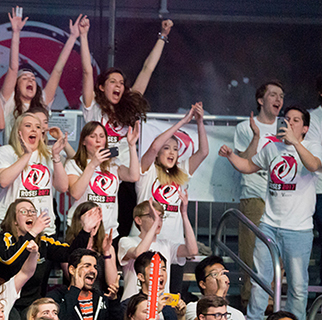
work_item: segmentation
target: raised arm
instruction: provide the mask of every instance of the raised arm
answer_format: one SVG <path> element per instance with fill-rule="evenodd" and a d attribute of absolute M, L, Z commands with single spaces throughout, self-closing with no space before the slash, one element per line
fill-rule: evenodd
<path fill-rule="evenodd" d="M 260 138 L 260 133 L 259 129 L 255 123 L 253 113 L 253 111 L 252 110 L 250 117 L 250 127 L 253 133 L 253 138 L 245 151 L 241 152 L 238 151 L 238 155 L 242 158 L 251 160 L 251 159 L 257 152 L 258 143 Z"/>
<path fill-rule="evenodd" d="M 18 71 L 19 67 L 19 50 L 20 32 L 28 19 L 28 16 L 22 21 L 22 8 L 17 6 L 16 9 L 12 7 L 12 17 L 9 12 L 8 15 L 11 24 L 12 30 L 12 38 L 11 42 L 9 66 L 3 85 L 1 89 L 1 93 L 5 101 L 9 99 L 13 92 L 16 84 Z"/>
<path fill-rule="evenodd" d="M 37 261 L 39 256 L 38 250 L 38 246 L 32 239 L 27 246 L 26 249 L 30 252 L 28 257 L 24 263 L 20 271 L 16 275 L 14 280 L 15 284 L 16 292 L 19 293 L 22 288 L 27 281 L 32 277 L 36 269 L 37 265 Z"/>
<path fill-rule="evenodd" d="M 194 107 L 193 105 L 189 112 L 185 115 L 186 116 L 167 130 L 156 137 L 146 152 L 142 157 L 141 162 L 141 167 L 142 173 L 143 173 L 148 170 L 151 165 L 155 160 L 156 156 L 157 158 L 158 153 L 166 141 L 171 138 L 174 133 L 184 125 L 190 122 L 193 116 L 194 112 Z"/>
<path fill-rule="evenodd" d="M 137 247 L 133 247 L 128 250 L 124 258 L 122 259 L 125 260 L 135 259 L 141 254 L 149 250 L 151 245 L 155 238 L 156 234 L 156 232 L 159 226 L 162 225 L 161 217 L 159 216 L 157 212 L 154 208 L 152 204 L 153 202 L 152 198 L 149 199 L 150 209 L 150 213 L 153 217 L 154 221 L 151 227 L 147 233 L 142 236 L 142 239 L 140 243 L 139 243 Z M 140 217 L 136 217 L 136 218 L 141 219 Z"/>
<path fill-rule="evenodd" d="M 52 148 L 52 157 L 54 170 L 53 173 L 53 185 L 55 189 L 62 193 L 66 192 L 68 189 L 68 177 L 65 170 L 60 158 L 60 153 L 65 147 L 67 143 L 67 133 L 65 133 L 65 137 L 62 137 L 58 139 L 55 143 Z"/>
<path fill-rule="evenodd" d="M 52 127 L 48 129 L 49 133 L 53 138 L 57 140 L 61 138 L 64 138 L 64 136 L 62 132 L 59 127 Z M 70 159 L 71 159 L 75 156 L 75 152 L 71 145 L 70 145 L 68 141 L 67 140 L 64 150 L 67 156 L 67 160 Z"/>
<path fill-rule="evenodd" d="M 110 234 L 106 234 L 102 244 L 104 262 L 105 278 L 108 286 L 114 284 L 116 280 L 118 275 L 117 272 L 116 261 L 116 257 L 114 248 L 112 244 L 113 239 L 112 234 L 113 236 L 113 229 L 111 229 Z"/>
<path fill-rule="evenodd" d="M 303 164 L 309 172 L 314 172 L 321 168 L 321 162 L 319 158 L 314 156 L 314 155 L 301 144 L 302 140 L 297 139 L 294 134 L 292 129 L 288 121 L 285 119 L 286 124 L 287 122 L 287 128 L 281 128 L 279 133 L 277 135 L 278 138 L 283 139 L 289 144 L 293 145 L 295 148 Z"/>
<path fill-rule="evenodd" d="M 189 159 L 189 173 L 192 175 L 206 157 L 208 156 L 209 152 L 209 147 L 208 142 L 207 135 L 203 121 L 203 117 L 204 113 L 202 102 L 199 102 L 195 104 L 195 110 L 194 115 L 197 122 L 198 132 L 198 137 L 199 147 L 197 152 L 192 155 Z"/>
<path fill-rule="evenodd" d="M 129 146 L 130 158 L 130 162 L 129 167 L 127 167 L 123 165 L 120 166 L 118 171 L 119 177 L 122 181 L 124 181 L 135 182 L 139 180 L 140 174 L 139 169 L 140 167 L 138 157 L 136 150 L 136 141 L 138 140 L 140 132 L 140 128 L 139 121 L 136 121 L 134 128 L 130 127 L 129 126 L 127 137 L 128 144 Z"/>
<path fill-rule="evenodd" d="M 88 108 L 91 104 L 94 97 L 94 89 L 93 70 L 91 62 L 91 58 L 89 49 L 88 38 L 88 33 L 90 26 L 90 22 L 86 15 L 80 20 L 79 26 L 80 37 L 81 49 L 81 57 L 83 73 L 83 83 L 82 90 L 83 100 L 85 108 Z"/>
<path fill-rule="evenodd" d="M 138 91 L 143 95 L 146 90 L 148 84 L 152 74 L 160 58 L 166 41 L 167 41 L 167 37 L 170 32 L 172 25 L 173 27 L 173 21 L 169 20 L 162 21 L 161 35 L 157 41 L 154 47 L 145 61 L 143 67 L 138 76 L 132 88 L 133 91 Z"/>
<path fill-rule="evenodd" d="M 185 238 L 185 243 L 184 245 L 180 245 L 177 251 L 177 256 L 180 257 L 184 257 L 193 256 L 198 254 L 198 248 L 195 236 L 191 225 L 189 220 L 187 211 L 188 205 L 188 194 L 186 189 L 184 193 L 179 190 L 179 194 L 181 201 L 180 209 L 182 218 L 183 219 L 183 223 Z"/>
<path fill-rule="evenodd" d="M 261 168 L 256 165 L 250 160 L 242 158 L 231 151 L 233 150 L 224 144 L 220 149 L 219 151 L 219 155 L 223 157 L 226 157 L 236 170 L 242 173 L 247 174 L 253 173 L 259 170 Z"/>
<path fill-rule="evenodd" d="M 76 20 L 74 26 L 71 19 L 69 22 L 70 35 L 62 50 L 46 85 L 44 89 L 46 100 L 45 102 L 47 106 L 54 98 L 64 67 L 74 46 L 75 42 L 79 35 L 79 31 L 78 26 L 80 20 L 82 16 L 81 13 Z"/>

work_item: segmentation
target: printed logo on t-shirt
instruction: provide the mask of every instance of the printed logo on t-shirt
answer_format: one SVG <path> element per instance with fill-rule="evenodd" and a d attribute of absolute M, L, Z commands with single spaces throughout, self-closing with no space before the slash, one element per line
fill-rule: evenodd
<path fill-rule="evenodd" d="M 19 197 L 29 197 L 46 196 L 50 196 L 50 173 L 49 169 L 45 166 L 41 164 L 35 164 L 28 166 L 27 170 L 22 172 L 21 176 L 22 180 L 22 183 L 26 190 L 20 190 Z"/>
<path fill-rule="evenodd" d="M 114 124 L 108 121 L 105 125 L 106 131 L 107 129 L 108 140 L 108 144 L 112 144 L 111 145 L 115 144 L 122 139 L 127 136 L 128 127 L 126 126 L 114 126 Z"/>
<path fill-rule="evenodd" d="M 113 174 L 109 172 L 106 173 L 98 171 L 95 171 L 91 179 L 89 184 L 91 189 L 95 194 L 88 194 L 88 200 L 91 201 L 103 203 L 115 203 L 117 190 L 118 190 L 118 181 L 117 177 Z"/>
<path fill-rule="evenodd" d="M 269 144 L 273 142 L 282 142 L 277 137 L 271 134 L 267 133 L 260 138 L 257 149 L 257 153 L 258 152 L 263 148 L 267 146 Z"/>
<path fill-rule="evenodd" d="M 165 211 L 174 212 L 178 212 L 178 203 L 180 199 L 178 189 L 179 191 L 180 186 L 173 183 L 174 184 L 168 185 L 160 185 L 158 178 L 157 177 L 152 186 L 152 194 L 153 198 L 163 206 Z"/>
<path fill-rule="evenodd" d="M 297 173 L 297 164 L 296 160 L 292 154 L 283 154 L 278 156 L 274 158 L 270 165 L 270 179 L 269 188 L 272 190 L 287 190 L 292 191 L 296 190 L 296 183 L 293 183 Z"/>
<path fill-rule="evenodd" d="M 188 159 L 194 152 L 194 143 L 192 139 L 189 135 L 189 134 L 184 131 L 180 129 L 174 135 L 178 140 L 178 158 L 182 159 L 180 160 Z"/>

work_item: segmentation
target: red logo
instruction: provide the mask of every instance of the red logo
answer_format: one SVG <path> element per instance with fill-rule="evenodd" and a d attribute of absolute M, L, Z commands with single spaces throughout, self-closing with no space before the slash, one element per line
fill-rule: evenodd
<path fill-rule="evenodd" d="M 284 155 L 277 156 L 271 163 L 270 168 L 271 168 L 270 173 L 271 171 L 271 180 L 273 183 L 280 184 L 286 184 L 290 183 L 295 179 L 297 172 L 297 163 L 295 158 L 291 155 L 284 154 Z"/>
<path fill-rule="evenodd" d="M 41 164 L 35 164 L 30 166 L 29 165 L 27 172 L 23 171 L 22 174 L 22 182 L 24 187 L 28 190 L 37 190 L 42 189 L 49 186 L 50 180 L 50 173 L 47 167 Z"/>
<path fill-rule="evenodd" d="M 162 204 L 176 204 L 180 200 L 178 190 L 180 186 L 173 183 L 174 184 L 168 185 L 160 185 L 159 181 L 160 180 L 156 179 L 152 186 L 152 195 L 156 201 Z"/>
<path fill-rule="evenodd" d="M 105 127 L 107 131 L 108 136 L 115 136 L 120 137 L 121 140 L 123 138 L 127 135 L 128 127 L 118 126 L 114 126 L 112 123 L 108 122 L 107 122 L 105 126 Z"/>
<path fill-rule="evenodd" d="M 114 175 L 111 173 L 105 173 L 97 171 L 96 171 L 90 181 L 90 187 L 93 192 L 98 195 L 103 196 L 113 195 L 117 193 L 118 187 L 118 178 Z"/>
<path fill-rule="evenodd" d="M 260 150 L 272 142 L 280 142 L 282 141 L 277 138 L 278 137 L 271 135 L 267 135 L 269 136 L 265 136 L 261 138 L 258 146 L 258 151 Z"/>
<path fill-rule="evenodd" d="M 183 131 L 183 130 L 179 130 L 174 134 L 178 141 L 178 158 L 184 157 L 184 159 L 186 159 L 190 157 L 194 152 L 194 143 L 189 134 Z"/>

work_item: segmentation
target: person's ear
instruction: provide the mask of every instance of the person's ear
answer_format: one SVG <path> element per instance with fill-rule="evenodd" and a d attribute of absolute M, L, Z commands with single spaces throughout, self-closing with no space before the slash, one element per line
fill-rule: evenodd
<path fill-rule="evenodd" d="M 302 132 L 303 135 L 307 133 L 309 129 L 309 127 L 308 126 L 304 126 Z"/>
<path fill-rule="evenodd" d="M 257 101 L 262 107 L 263 104 L 263 98 L 258 98 Z"/>
<path fill-rule="evenodd" d="M 202 279 L 199 283 L 199 285 L 204 291 L 206 288 L 206 286 L 204 281 Z"/>
<path fill-rule="evenodd" d="M 100 91 L 104 92 L 104 86 L 103 85 L 99 85 L 99 87 Z"/>
<path fill-rule="evenodd" d="M 206 317 L 202 314 L 201 313 L 197 319 L 204 320 L 205 318 Z"/>
<path fill-rule="evenodd" d="M 142 223 L 142 219 L 138 216 L 137 215 L 134 219 L 134 221 L 138 224 L 136 225 L 141 225 Z"/>
<path fill-rule="evenodd" d="M 137 277 L 140 282 L 143 283 L 145 282 L 145 278 L 143 274 L 142 273 L 138 273 Z"/>
<path fill-rule="evenodd" d="M 69 273 L 73 276 L 75 275 L 76 268 L 74 266 L 70 265 L 68 269 Z"/>

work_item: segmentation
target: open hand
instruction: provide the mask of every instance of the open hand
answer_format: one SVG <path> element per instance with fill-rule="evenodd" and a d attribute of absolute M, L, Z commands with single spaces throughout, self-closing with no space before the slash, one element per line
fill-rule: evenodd
<path fill-rule="evenodd" d="M 28 19 L 26 16 L 24 20 L 22 20 L 22 7 L 16 6 L 16 8 L 12 8 L 12 14 L 11 16 L 9 12 L 8 15 L 12 27 L 12 31 L 15 32 L 20 32 Z M 21 15 L 17 12 L 21 11 Z"/>

